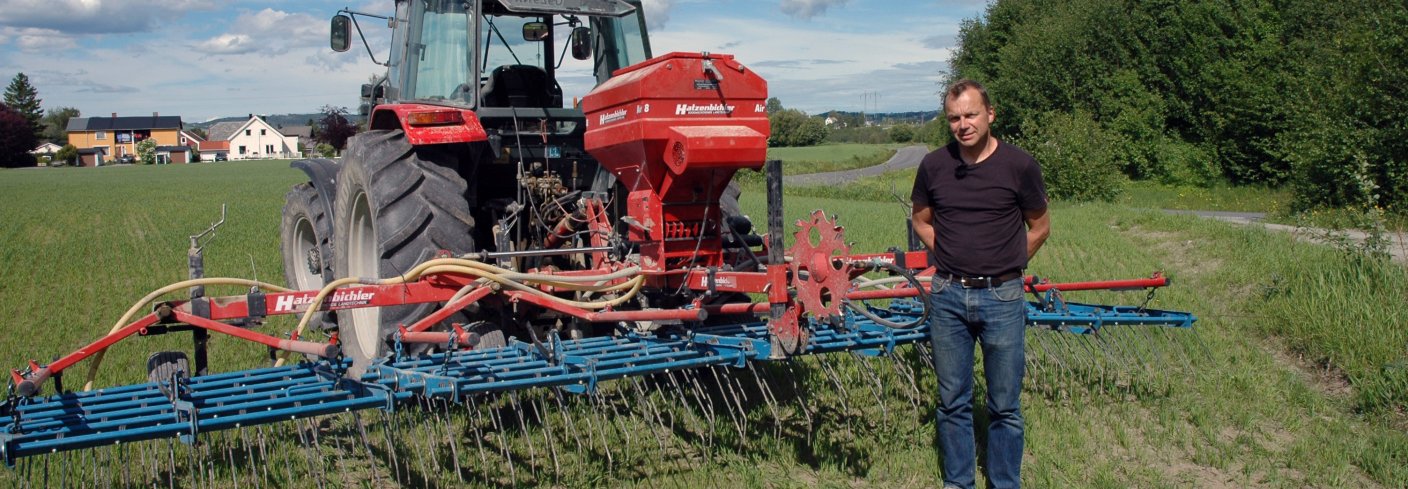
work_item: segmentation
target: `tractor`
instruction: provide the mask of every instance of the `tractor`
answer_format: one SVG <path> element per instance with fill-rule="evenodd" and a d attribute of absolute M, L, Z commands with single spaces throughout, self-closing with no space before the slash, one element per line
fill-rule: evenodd
<path fill-rule="evenodd" d="M 643 13 L 638 0 L 488 1 L 396 1 L 394 15 L 385 19 L 393 30 L 386 74 L 362 88 L 361 113 L 367 117 L 366 130 L 352 139 L 341 160 L 311 159 L 292 163 L 310 178 L 287 193 L 281 236 L 287 283 L 296 290 L 318 289 L 338 276 L 391 278 L 431 258 L 481 252 L 500 266 L 516 270 L 593 268 L 593 255 L 628 253 L 629 242 L 609 243 L 610 250 L 583 245 L 584 197 L 615 205 L 612 214 L 623 215 L 620 187 L 583 145 L 588 121 L 579 105 L 564 103 L 562 76 L 593 76 L 596 84 L 604 83 L 619 69 L 651 58 Z M 346 311 L 322 322 L 329 327 L 335 324 L 347 355 L 361 362 L 386 355 L 395 327 L 428 314 L 436 304 Z M 490 306 L 453 317 L 479 335 L 485 346 L 503 345 L 506 333 L 523 337 L 523 327 L 560 328 L 572 338 L 591 333 L 589 325 L 528 311 L 503 311 Z M 366 42 L 356 17 L 382 17 L 345 10 L 331 20 L 331 48 L 347 52 L 354 32 Z M 675 301 L 659 296 L 650 298 L 657 308 Z M 738 229 L 751 229 L 743 217 L 732 217 Z M 730 195 L 726 208 L 736 216 L 736 200 Z M 720 190 L 728 185 L 727 179 L 717 179 Z"/>

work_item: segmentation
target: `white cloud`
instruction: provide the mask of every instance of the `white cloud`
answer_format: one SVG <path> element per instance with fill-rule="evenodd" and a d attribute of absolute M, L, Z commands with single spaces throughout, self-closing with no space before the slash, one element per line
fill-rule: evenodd
<path fill-rule="evenodd" d="M 260 46 L 251 40 L 250 36 L 241 34 L 223 34 L 200 43 L 196 47 L 197 50 L 208 54 L 245 54 L 254 52 L 260 49 Z"/>
<path fill-rule="evenodd" d="M 920 42 L 927 47 L 935 49 L 946 49 L 956 47 L 957 42 L 957 38 L 956 34 L 940 34 L 922 38 Z"/>
<path fill-rule="evenodd" d="M 849 0 L 782 0 L 780 4 L 781 12 L 789 16 L 801 19 L 810 19 L 816 16 L 823 14 L 831 7 L 839 7 L 849 2 Z"/>
<path fill-rule="evenodd" d="M 862 93 L 881 92 L 877 105 L 867 98 L 871 110 L 885 112 L 933 109 L 938 104 L 935 94 L 949 55 L 949 50 L 935 49 L 915 40 L 913 31 L 900 29 L 890 31 L 842 32 L 803 24 L 789 26 L 757 19 L 719 18 L 687 26 L 687 30 L 674 30 L 651 39 L 655 53 L 704 51 L 733 54 L 743 64 L 757 71 L 769 84 L 770 95 L 778 97 L 785 106 L 815 113 L 833 109 L 858 111 L 863 108 Z"/>
<path fill-rule="evenodd" d="M 0 27 L 0 45 L 12 43 L 20 49 L 31 52 L 73 49 L 78 45 L 73 37 L 60 32 L 49 29 L 30 28 Z"/>
<path fill-rule="evenodd" d="M 653 31 L 664 27 L 670 19 L 670 12 L 673 8 L 674 0 L 644 0 L 642 7 L 644 9 L 648 31 Z"/>
<path fill-rule="evenodd" d="M 325 21 L 304 13 L 290 13 L 266 8 L 257 12 L 243 12 L 232 21 L 227 32 L 196 44 L 194 49 L 211 55 L 249 54 L 259 52 L 281 54 L 297 48 L 308 48 L 324 45 L 327 35 Z"/>
<path fill-rule="evenodd" d="M 211 0 L 0 0 L 0 25 L 14 27 L 49 29 L 74 34 L 96 34 L 141 32 L 153 30 L 167 20 L 180 18 L 190 11 L 208 9 L 214 6 L 215 2 Z"/>

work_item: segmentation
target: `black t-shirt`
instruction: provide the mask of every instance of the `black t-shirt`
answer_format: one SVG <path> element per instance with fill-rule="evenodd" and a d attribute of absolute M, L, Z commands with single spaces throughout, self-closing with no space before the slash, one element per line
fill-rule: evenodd
<path fill-rule="evenodd" d="M 984 161 L 960 171 L 961 160 L 957 143 L 952 143 L 927 155 L 919 168 L 911 195 L 912 203 L 932 208 L 936 248 L 930 255 L 940 272 L 968 276 L 997 276 L 1025 268 L 1028 260 L 1025 221 L 1023 211 L 1047 208 L 1047 197 L 1040 168 L 1033 156 L 1018 147 L 999 141 L 997 149 Z"/>

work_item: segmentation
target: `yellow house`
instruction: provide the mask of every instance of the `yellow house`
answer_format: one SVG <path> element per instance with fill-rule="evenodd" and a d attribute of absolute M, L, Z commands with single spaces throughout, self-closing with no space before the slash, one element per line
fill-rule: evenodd
<path fill-rule="evenodd" d="M 154 139 L 159 147 L 184 146 L 180 133 L 183 126 L 180 116 L 160 116 L 154 112 L 152 116 L 135 116 L 119 117 L 114 112 L 110 118 L 98 117 L 70 118 L 67 128 L 69 144 L 80 150 L 83 166 L 96 166 L 111 162 L 121 161 L 126 155 L 137 156 L 136 144 L 148 139 Z"/>

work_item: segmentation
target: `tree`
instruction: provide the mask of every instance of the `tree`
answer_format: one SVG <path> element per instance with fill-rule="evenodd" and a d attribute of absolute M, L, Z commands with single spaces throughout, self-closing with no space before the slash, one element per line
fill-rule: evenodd
<path fill-rule="evenodd" d="M 6 167 L 10 168 L 35 166 L 35 162 L 29 151 L 37 147 L 37 139 L 27 119 L 20 113 L 10 108 L 5 104 L 0 104 L 0 167 Z"/>
<path fill-rule="evenodd" d="M 77 165 L 78 153 L 77 148 L 70 144 L 64 144 L 59 151 L 54 154 L 54 158 L 51 162 L 51 166 Z"/>
<path fill-rule="evenodd" d="M 346 145 L 348 139 L 357 133 L 358 128 L 347 119 L 348 110 L 344 107 L 335 107 L 328 104 L 319 109 L 323 116 L 315 127 L 315 140 L 332 146 L 337 152 L 341 152 Z"/>
<path fill-rule="evenodd" d="M 772 128 L 772 133 L 769 139 L 769 146 L 809 146 L 817 144 L 825 140 L 827 133 L 824 123 L 819 118 L 811 117 L 796 109 L 784 109 L 769 117 Z"/>
<path fill-rule="evenodd" d="M 37 138 L 41 133 L 43 129 L 41 122 L 43 115 L 41 107 L 41 100 L 37 98 L 38 92 L 29 82 L 28 77 L 23 73 L 18 73 L 7 88 L 4 95 L 4 103 L 25 118 L 30 128 L 30 132 Z"/>
<path fill-rule="evenodd" d="M 783 106 L 778 98 L 774 97 L 770 97 L 766 102 L 766 111 L 769 116 L 771 116 L 783 110 Z"/>
<path fill-rule="evenodd" d="M 136 150 L 139 164 L 150 165 L 155 163 L 155 152 L 157 145 L 156 141 L 150 138 L 142 141 L 136 144 Z"/>
<path fill-rule="evenodd" d="M 204 140 L 208 138 L 208 134 L 206 130 L 202 128 L 197 127 L 193 127 L 186 130 L 190 133 Z"/>
<path fill-rule="evenodd" d="M 915 126 L 908 124 L 897 124 L 890 127 L 889 132 L 891 140 L 897 143 L 908 143 L 913 141 L 917 132 Z"/>
<path fill-rule="evenodd" d="M 46 114 L 41 121 L 43 128 L 42 137 L 50 142 L 61 145 L 67 143 L 67 134 L 66 127 L 70 119 L 81 115 L 78 109 L 70 107 L 62 107 L 48 110 Z"/>

